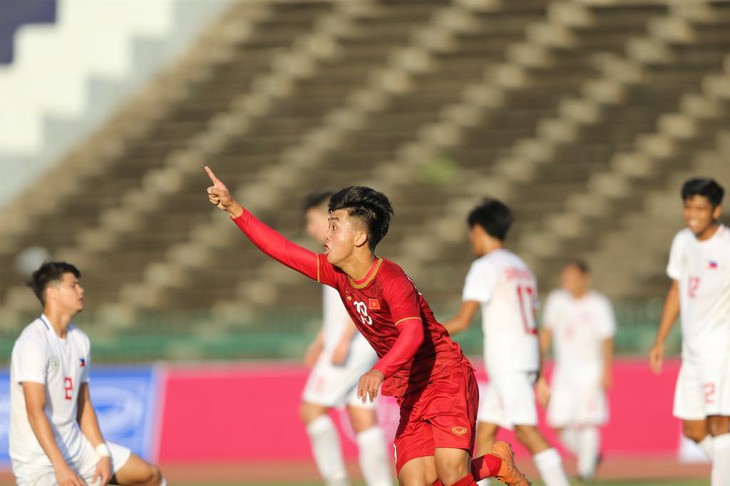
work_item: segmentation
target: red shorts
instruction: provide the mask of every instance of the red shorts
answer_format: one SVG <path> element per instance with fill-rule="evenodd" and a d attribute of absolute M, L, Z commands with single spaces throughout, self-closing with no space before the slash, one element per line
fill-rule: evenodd
<path fill-rule="evenodd" d="M 398 398 L 400 409 L 400 422 L 395 437 L 394 444 L 396 459 L 396 469 L 398 473 L 404 464 L 416 458 L 434 455 L 435 448 L 453 448 L 462 449 L 472 453 L 475 439 L 475 428 L 479 398 L 479 393 L 474 372 L 470 365 L 464 364 L 461 371 L 448 377 L 431 382 L 423 389 L 409 393 Z"/>

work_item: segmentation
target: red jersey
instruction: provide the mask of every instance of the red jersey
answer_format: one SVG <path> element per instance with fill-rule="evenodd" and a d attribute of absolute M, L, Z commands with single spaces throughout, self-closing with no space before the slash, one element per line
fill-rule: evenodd
<path fill-rule="evenodd" d="M 415 319 L 422 321 L 424 333 L 424 339 L 414 356 L 390 376 L 386 376 L 382 389 L 382 394 L 397 396 L 423 388 L 429 381 L 450 376 L 460 371 L 462 365 L 468 363 L 458 344 L 453 342 L 445 329 L 435 318 L 430 308 L 411 280 L 397 264 L 378 257 L 362 281 L 353 281 L 339 269 L 327 262 L 326 255 L 314 253 L 287 240 L 281 235 L 258 220 L 246 210 L 234 221 L 256 246 L 269 256 L 313 279 L 337 289 L 349 313 L 359 330 L 381 358 L 390 351 L 399 335 L 398 323 Z"/>

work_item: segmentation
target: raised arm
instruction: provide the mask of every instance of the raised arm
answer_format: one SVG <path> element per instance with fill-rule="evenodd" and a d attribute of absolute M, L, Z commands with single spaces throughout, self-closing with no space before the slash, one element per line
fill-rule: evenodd
<path fill-rule="evenodd" d="M 260 221 L 233 199 L 230 192 L 223 182 L 217 178 L 211 169 L 206 166 L 205 170 L 213 183 L 207 190 L 209 201 L 218 208 L 228 213 L 236 224 L 252 243 L 264 253 L 285 265 L 313 279 L 327 284 L 332 282 L 324 281 L 318 256 L 313 252 L 291 242 L 279 233 Z"/>

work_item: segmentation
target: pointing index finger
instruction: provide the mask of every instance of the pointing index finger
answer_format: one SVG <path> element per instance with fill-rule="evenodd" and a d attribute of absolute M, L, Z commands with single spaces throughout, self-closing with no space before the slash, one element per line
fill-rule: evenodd
<path fill-rule="evenodd" d="M 216 185 L 222 185 L 222 183 L 213 172 L 207 164 L 204 168 L 204 169 L 213 183 Z"/>

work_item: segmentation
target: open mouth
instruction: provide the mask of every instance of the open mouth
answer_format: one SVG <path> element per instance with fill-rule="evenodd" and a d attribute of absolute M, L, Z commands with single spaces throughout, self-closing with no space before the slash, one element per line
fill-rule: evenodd
<path fill-rule="evenodd" d="M 693 230 L 699 230 L 701 226 L 699 221 L 692 221 L 692 220 L 688 222 L 688 226 Z"/>

